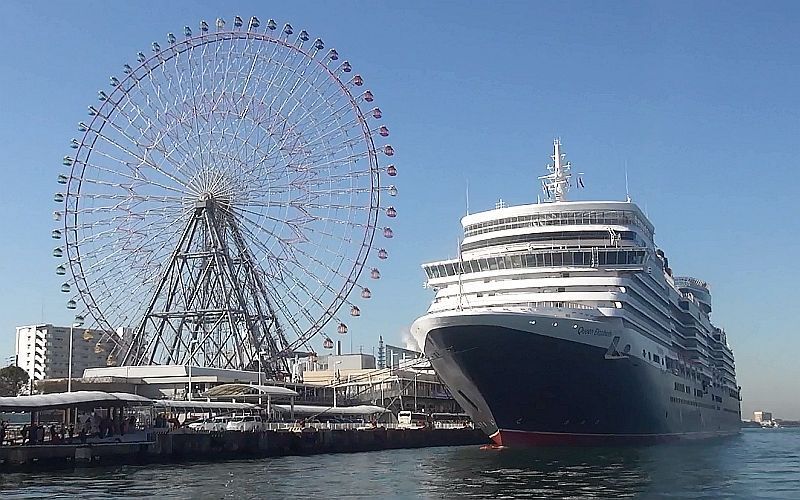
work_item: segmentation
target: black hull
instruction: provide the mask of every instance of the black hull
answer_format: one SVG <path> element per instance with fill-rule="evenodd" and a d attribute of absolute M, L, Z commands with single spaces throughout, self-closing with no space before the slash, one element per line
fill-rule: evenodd
<path fill-rule="evenodd" d="M 606 359 L 606 351 L 594 346 L 499 326 L 463 325 L 436 328 L 427 333 L 425 351 L 437 372 L 457 400 L 478 426 L 498 444 L 513 445 L 642 443 L 715 437 L 738 433 L 740 426 L 739 401 L 715 388 L 709 388 L 701 397 L 675 390 L 676 380 L 700 388 L 700 383 L 686 380 L 635 357 Z M 722 403 L 715 401 L 714 396 L 722 397 Z"/>

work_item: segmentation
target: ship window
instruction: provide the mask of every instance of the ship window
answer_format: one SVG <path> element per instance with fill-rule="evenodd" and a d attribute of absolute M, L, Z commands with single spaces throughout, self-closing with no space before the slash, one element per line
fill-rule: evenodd
<path fill-rule="evenodd" d="M 552 260 L 552 254 L 548 253 L 546 253 L 541 256 L 545 259 L 544 260 L 543 264 L 545 267 L 549 267 L 553 265 Z"/>
<path fill-rule="evenodd" d="M 489 258 L 488 261 L 489 269 L 492 270 L 497 270 L 498 268 L 497 259 L 495 258 Z"/>
<path fill-rule="evenodd" d="M 553 264 L 552 262 L 553 266 L 561 266 L 563 263 L 562 253 L 558 252 L 556 252 L 552 254 Z"/>
<path fill-rule="evenodd" d="M 499 257 L 497 258 L 498 268 L 501 269 L 506 269 L 506 257 Z"/>

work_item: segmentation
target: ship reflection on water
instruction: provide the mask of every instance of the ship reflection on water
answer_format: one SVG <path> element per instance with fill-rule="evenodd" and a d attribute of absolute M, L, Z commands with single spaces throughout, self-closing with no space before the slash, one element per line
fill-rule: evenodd
<path fill-rule="evenodd" d="M 448 487 L 453 495 L 463 498 L 793 498 L 800 489 L 800 464 L 796 459 L 796 446 L 800 445 L 800 430 L 786 433 L 782 438 L 774 438 L 765 432 L 747 431 L 741 435 L 700 441 L 638 447 L 551 447 L 547 448 L 461 449 L 453 452 L 447 459 L 432 463 L 426 488 L 443 493 Z M 769 450 L 777 445 L 776 455 L 768 459 Z M 474 468 L 477 460 L 482 460 L 480 470 Z M 776 461 L 781 463 L 783 467 L 776 467 Z M 778 446 L 778 439 L 785 440 Z"/>

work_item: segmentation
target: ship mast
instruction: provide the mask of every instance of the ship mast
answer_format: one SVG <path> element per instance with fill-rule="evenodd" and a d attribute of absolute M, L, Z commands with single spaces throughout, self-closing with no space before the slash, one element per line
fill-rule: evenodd
<path fill-rule="evenodd" d="M 554 152 L 552 156 L 553 164 L 548 164 L 547 167 L 550 173 L 539 177 L 542 183 L 542 188 L 546 197 L 547 201 L 554 202 L 566 201 L 566 195 L 570 187 L 571 167 L 571 163 L 566 161 L 566 154 L 561 151 L 561 144 L 560 139 L 554 139 Z"/>

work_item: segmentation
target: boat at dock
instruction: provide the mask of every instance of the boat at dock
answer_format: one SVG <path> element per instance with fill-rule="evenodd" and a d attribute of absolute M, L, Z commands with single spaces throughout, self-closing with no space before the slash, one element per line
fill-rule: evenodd
<path fill-rule="evenodd" d="M 436 292 L 429 310 L 411 326 L 415 338 L 424 340 L 425 353 L 460 405 L 496 444 L 510 446 L 573 444 L 643 443 L 716 437 L 740 432 L 740 389 L 737 385 L 734 358 L 724 330 L 711 323 L 711 295 L 709 285 L 699 278 L 674 276 L 666 254 L 654 244 L 654 226 L 630 197 L 624 201 L 569 201 L 566 196 L 571 186 L 583 187 L 581 178 L 573 184 L 571 168 L 559 140 L 555 140 L 548 173 L 540 177 L 546 201 L 512 207 L 501 202 L 492 210 L 467 215 L 461 219 L 464 233 L 457 258 L 423 264 L 428 286 Z"/>

